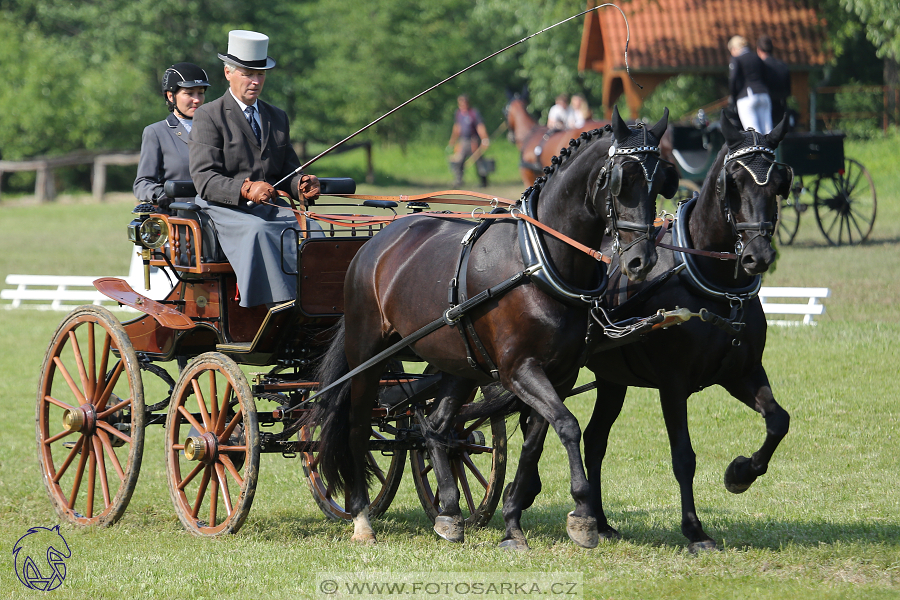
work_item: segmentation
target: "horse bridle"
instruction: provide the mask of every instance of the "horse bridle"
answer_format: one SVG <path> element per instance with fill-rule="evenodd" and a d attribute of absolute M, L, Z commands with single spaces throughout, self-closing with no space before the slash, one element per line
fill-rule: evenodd
<path fill-rule="evenodd" d="M 606 187 L 606 203 L 607 233 L 613 237 L 612 249 L 620 255 L 641 241 L 651 239 L 654 223 L 638 223 L 619 219 L 614 200 L 621 192 L 623 162 L 637 162 L 641 167 L 649 188 L 651 186 L 661 163 L 672 164 L 660 157 L 659 144 L 651 144 L 649 133 L 643 123 L 638 123 L 637 127 L 641 130 L 643 139 L 641 145 L 629 147 L 619 145 L 614 141 L 610 147 L 608 157 L 598 175 L 592 196 L 592 200 L 596 207 L 597 194 Z M 632 231 L 640 234 L 627 245 L 621 246 L 620 231 Z M 657 159 L 651 173 L 646 166 L 647 155 L 654 155 Z M 620 162 L 616 162 L 616 157 L 623 157 Z M 645 155 L 642 159 L 636 156 Z"/>
<path fill-rule="evenodd" d="M 776 230 L 778 219 L 777 208 L 772 221 L 766 221 L 738 223 L 728 203 L 727 194 L 727 181 L 728 175 L 726 169 L 729 163 L 736 162 L 748 172 L 758 186 L 763 186 L 768 183 L 771 172 L 777 165 L 785 168 L 791 181 L 788 190 L 792 186 L 793 176 L 793 169 L 785 163 L 774 160 L 776 152 L 764 144 L 759 143 L 759 133 L 750 128 L 753 139 L 753 143 L 749 146 L 727 153 L 716 181 L 716 193 L 723 210 L 726 220 L 731 226 L 736 239 L 735 246 L 735 254 L 739 255 L 738 265 L 746 248 L 758 237 L 771 238 Z M 748 162 L 747 157 L 759 157 L 769 163 L 763 178 Z M 744 231 L 750 232 L 746 245 L 741 236 Z"/>

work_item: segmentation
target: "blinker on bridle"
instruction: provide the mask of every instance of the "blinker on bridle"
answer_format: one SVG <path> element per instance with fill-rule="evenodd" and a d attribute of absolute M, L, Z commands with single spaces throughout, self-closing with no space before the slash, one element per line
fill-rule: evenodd
<path fill-rule="evenodd" d="M 596 195 L 601 190 L 607 187 L 606 206 L 608 223 L 606 232 L 613 236 L 613 250 L 620 255 L 638 243 L 646 239 L 650 239 L 654 225 L 650 223 L 644 224 L 619 219 L 614 202 L 621 192 L 623 173 L 622 163 L 626 161 L 635 162 L 640 165 L 649 188 L 652 184 L 661 162 L 669 162 L 661 159 L 659 145 L 650 144 L 648 132 L 643 123 L 638 123 L 637 127 L 643 132 L 643 142 L 640 146 L 628 147 L 618 145 L 615 140 L 610 147 L 608 157 L 598 175 L 591 201 L 596 204 Z M 641 234 L 624 247 L 621 243 L 620 231 L 631 231 Z M 648 171 L 647 166 L 644 162 L 649 154 L 655 155 L 656 159 L 652 172 Z M 618 156 L 623 157 L 622 162 L 615 161 Z M 645 154 L 643 160 L 635 155 Z"/>

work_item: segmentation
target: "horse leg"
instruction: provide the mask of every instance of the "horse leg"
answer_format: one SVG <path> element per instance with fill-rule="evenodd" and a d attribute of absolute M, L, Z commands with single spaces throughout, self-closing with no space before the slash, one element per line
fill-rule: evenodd
<path fill-rule="evenodd" d="M 740 456 L 733 460 L 726 470 L 724 481 L 726 489 L 733 493 L 742 493 L 750 487 L 757 477 L 766 473 L 768 465 L 781 440 L 788 434 L 790 419 L 789 415 L 774 399 L 764 367 L 759 363 L 747 377 L 735 383 L 724 386 L 734 397 L 761 414 L 766 423 L 766 437 L 761 448 L 749 458 Z"/>
<path fill-rule="evenodd" d="M 541 481 L 537 467 L 550 424 L 534 411 L 526 410 L 520 414 L 520 425 L 524 439 L 516 474 L 514 479 L 504 491 L 503 515 L 507 532 L 498 547 L 508 550 L 528 550 L 529 547 L 520 523 L 522 512 L 533 504 L 534 500 L 541 490 Z"/>
<path fill-rule="evenodd" d="M 347 504 L 347 509 L 351 516 L 354 527 L 354 532 L 351 541 L 367 544 L 376 544 L 376 537 L 368 517 L 369 500 L 368 496 L 367 459 L 372 428 L 372 409 L 383 366 L 368 369 L 352 378 L 351 385 L 350 425 L 349 429 L 348 450 L 353 460 L 353 476 Z"/>
<path fill-rule="evenodd" d="M 598 521 L 598 533 L 601 540 L 616 540 L 621 539 L 620 533 L 609 525 L 603 508 L 601 491 L 602 471 L 602 465 L 607 449 L 610 432 L 622 409 L 627 391 L 627 386 L 604 382 L 602 388 L 604 392 L 602 399 L 599 392 L 590 421 L 584 431 L 584 447 L 585 461 L 588 472 L 588 479 L 591 484 L 591 503 Z"/>
<path fill-rule="evenodd" d="M 570 492 L 576 504 L 575 510 L 569 513 L 567 520 L 567 532 L 571 540 L 584 548 L 595 548 L 598 543 L 597 522 L 590 504 L 590 488 L 585 472 L 580 450 L 581 430 L 576 418 L 565 406 L 543 370 L 529 361 L 525 361 L 502 382 L 506 388 L 539 413 L 555 430 L 567 453 L 570 471 Z"/>
<path fill-rule="evenodd" d="M 454 423 L 454 418 L 460 407 L 470 396 L 475 387 L 474 381 L 449 376 L 445 374 L 437 394 L 437 406 L 429 416 L 421 421 L 426 447 L 430 456 L 440 496 L 441 511 L 434 524 L 434 530 L 441 537 L 452 542 L 464 542 L 464 521 L 459 503 L 460 494 L 456 482 L 456 476 L 451 467 L 447 450 L 447 440 Z"/>
<path fill-rule="evenodd" d="M 696 456 L 691 444 L 687 418 L 687 398 L 689 394 L 666 389 L 660 389 L 660 398 L 670 444 L 673 471 L 680 489 L 682 516 L 681 531 L 689 540 L 688 550 L 693 554 L 703 550 L 716 550 L 716 544 L 704 531 L 697 515 L 694 499 L 693 483 L 696 467 Z"/>

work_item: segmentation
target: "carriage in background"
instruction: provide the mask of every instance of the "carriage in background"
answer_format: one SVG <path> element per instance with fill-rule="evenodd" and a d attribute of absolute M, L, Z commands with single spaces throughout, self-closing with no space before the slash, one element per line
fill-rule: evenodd
<path fill-rule="evenodd" d="M 861 163 L 844 155 L 844 135 L 840 133 L 824 133 L 790 132 L 776 150 L 776 159 L 791 166 L 795 176 L 790 197 L 782 199 L 779 207 L 778 240 L 783 245 L 791 245 L 797 233 L 801 215 L 812 207 L 819 229 L 830 245 L 858 244 L 866 240 L 870 234 L 875 220 L 877 203 L 875 187 L 870 174 Z M 691 195 L 703 181 L 723 141 L 718 122 L 710 124 L 701 110 L 691 124 L 675 124 L 671 126 L 673 154 L 682 177 L 682 197 Z"/>
<path fill-rule="evenodd" d="M 236 532 L 246 519 L 254 498 L 262 453 L 277 453 L 287 458 L 298 457 L 315 502 L 329 518 L 347 518 L 344 499 L 333 497 L 331 487 L 318 473 L 316 431 L 300 426 L 300 419 L 317 384 L 312 371 L 330 339 L 329 329 L 342 317 L 344 273 L 358 250 L 380 227 L 286 229 L 281 243 L 300 244 L 297 263 L 281 267 L 297 276 L 297 299 L 274 307 L 239 307 L 234 271 L 223 255 L 207 218 L 192 201 L 174 201 L 171 214 L 159 212 L 151 205 L 138 205 L 128 238 L 140 248 L 146 267 L 162 268 L 177 281 L 165 299 L 157 302 L 136 292 L 123 280 L 103 277 L 94 283 L 99 291 L 142 314 L 123 323 L 102 306 L 81 306 L 70 313 L 56 330 L 42 365 L 37 401 L 36 431 L 42 477 L 61 520 L 80 526 L 111 525 L 123 515 L 134 491 L 142 462 L 145 430 L 148 425 L 165 425 L 166 480 L 178 518 L 189 532 L 206 537 Z M 401 361 L 419 361 L 412 355 L 398 355 L 382 377 L 378 405 L 373 407 L 370 461 L 378 481 L 370 496 L 370 515 L 382 514 L 396 494 L 408 455 L 419 499 L 433 521 L 439 505 L 421 433 L 413 417 L 417 411 L 426 414 L 432 409 L 429 392 L 440 375 L 405 372 Z M 505 425 L 502 417 L 459 424 L 451 444 L 454 468 L 465 489 L 470 526 L 487 523 L 498 503 L 505 475 Z M 352 178 L 322 178 L 322 194 L 352 194 L 356 189 Z M 176 198 L 193 198 L 191 182 L 167 182 L 167 195 Z M 157 402 L 146 401 L 144 379 L 150 374 L 164 385 L 147 385 L 168 391 Z M 361 205 L 395 214 L 396 202 L 366 199 Z M 345 203 L 325 207 L 359 206 Z"/>

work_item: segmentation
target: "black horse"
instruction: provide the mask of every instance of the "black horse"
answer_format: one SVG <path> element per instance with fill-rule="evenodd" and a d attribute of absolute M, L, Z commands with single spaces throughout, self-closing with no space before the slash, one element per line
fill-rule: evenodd
<path fill-rule="evenodd" d="M 590 298 L 605 290 L 607 274 L 595 258 L 518 217 L 522 213 L 586 246 L 598 247 L 606 230 L 612 232 L 624 271 L 635 280 L 643 279 L 657 261 L 651 234 L 657 193 L 672 197 L 678 186 L 674 166 L 660 162 L 653 149 L 667 126 L 667 113 L 654 127 L 627 127 L 616 112 L 610 129 L 585 133 L 562 151 L 552 167 L 523 196 L 523 202 L 506 217 L 472 229 L 471 224 L 433 214 L 410 216 L 390 225 L 363 246 L 350 265 L 345 282 L 345 319 L 325 358 L 319 380 L 323 389 L 444 313 L 446 322 L 459 327 L 443 327 L 411 344 L 410 351 L 442 373 L 432 413 L 421 420 L 443 503 L 434 528 L 443 538 L 461 542 L 464 534 L 457 488 L 441 444 L 461 404 L 477 386 L 499 381 L 550 422 L 567 449 L 575 509 L 569 516 L 568 531 L 575 543 L 592 548 L 599 541 L 580 449 L 581 429 L 561 399 L 573 386 L 584 357 Z M 353 540 L 374 543 L 375 537 L 367 516 L 366 453 L 380 377 L 389 359 L 385 357 L 319 397 L 312 419 L 321 426 L 319 470 L 335 489 L 349 490 L 347 507 L 354 521 Z M 499 285 L 509 287 L 459 318 L 447 310 Z"/>
<path fill-rule="evenodd" d="M 606 300 L 614 307 L 607 316 L 618 321 L 680 306 L 699 318 L 648 335 L 635 342 L 615 347 L 609 339 L 600 339 L 585 364 L 597 377 L 598 394 L 591 420 L 584 433 L 585 460 L 591 485 L 591 505 L 597 518 L 601 539 L 619 539 L 619 533 L 607 523 L 601 499 L 601 469 L 611 428 L 621 411 L 628 386 L 658 388 L 671 448 L 673 470 L 681 491 L 682 529 L 692 552 L 717 547 L 703 529 L 694 504 L 693 481 L 696 465 L 687 423 L 687 398 L 695 392 L 716 383 L 765 418 L 767 436 L 761 448 L 749 458 L 737 457 L 725 472 L 725 487 L 734 494 L 743 492 L 765 471 L 778 445 L 789 430 L 789 415 L 774 399 L 762 362 L 766 338 L 766 320 L 757 296 L 761 273 L 767 270 L 776 256 L 771 241 L 777 218 L 777 197 L 789 194 L 792 178 L 791 169 L 774 161 L 774 151 L 787 130 L 784 121 L 767 135 L 739 131 L 723 118 L 722 130 L 726 140 L 706 178 L 698 197 L 680 206 L 673 231 L 663 240 L 678 247 L 734 257 L 730 260 L 672 250 L 660 250 L 658 263 L 643 284 L 627 284 L 613 274 Z M 541 487 L 537 466 L 548 427 L 540 416 L 524 409 L 520 416 L 525 439 L 516 478 L 506 489 L 503 510 L 506 532 L 501 548 L 528 549 L 520 521 L 523 510 L 531 506 Z M 507 401 L 497 398 L 494 410 Z"/>

